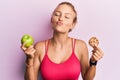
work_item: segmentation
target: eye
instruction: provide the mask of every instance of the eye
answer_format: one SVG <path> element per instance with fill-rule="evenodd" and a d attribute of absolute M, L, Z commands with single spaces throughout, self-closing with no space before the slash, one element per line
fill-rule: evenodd
<path fill-rule="evenodd" d="M 56 16 L 60 16 L 60 13 L 56 12 L 53 14 Z"/>
<path fill-rule="evenodd" d="M 70 17 L 69 16 L 65 16 L 66 19 L 70 19 Z"/>

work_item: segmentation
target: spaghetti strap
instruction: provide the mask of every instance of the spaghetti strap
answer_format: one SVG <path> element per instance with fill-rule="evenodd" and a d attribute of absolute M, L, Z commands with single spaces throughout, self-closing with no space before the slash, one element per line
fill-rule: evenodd
<path fill-rule="evenodd" d="M 74 52 L 75 48 L 76 39 L 72 39 L 72 52 Z"/>
<path fill-rule="evenodd" d="M 45 41 L 45 53 L 46 55 L 47 48 L 46 45 L 47 47 L 46 43 L 46 39 Z"/>
<path fill-rule="evenodd" d="M 47 41 L 46 39 L 45 44 L 45 54 L 47 54 L 49 45 L 49 42 L 50 40 Z"/>

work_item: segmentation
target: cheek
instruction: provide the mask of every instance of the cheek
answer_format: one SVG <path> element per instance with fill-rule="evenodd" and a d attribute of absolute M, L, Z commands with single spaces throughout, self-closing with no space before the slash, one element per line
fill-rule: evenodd
<path fill-rule="evenodd" d="M 66 26 L 72 27 L 73 26 L 73 22 L 71 21 L 66 21 Z"/>
<path fill-rule="evenodd" d="M 57 20 L 57 18 L 53 17 L 51 19 L 51 23 L 54 24 Z"/>
<path fill-rule="evenodd" d="M 51 23 L 52 25 L 55 24 L 55 21 L 52 17 L 51 19 Z"/>
<path fill-rule="evenodd" d="M 66 24 L 71 25 L 73 25 L 73 18 L 66 20 Z"/>

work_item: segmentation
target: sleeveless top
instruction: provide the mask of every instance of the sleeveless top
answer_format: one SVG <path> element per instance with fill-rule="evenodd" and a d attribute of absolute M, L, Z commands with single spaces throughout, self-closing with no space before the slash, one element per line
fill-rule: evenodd
<path fill-rule="evenodd" d="M 77 41 L 72 39 L 72 52 L 69 58 L 65 61 L 61 63 L 55 63 L 52 61 L 50 59 L 47 54 L 49 53 L 47 53 L 48 49 L 49 43 L 49 40 L 47 45 L 45 41 L 45 55 L 41 63 L 40 68 L 41 75 L 43 80 L 78 80 L 80 72 L 81 72 L 81 67 L 80 62 L 76 56 L 74 52 L 75 46 L 75 42 Z"/>

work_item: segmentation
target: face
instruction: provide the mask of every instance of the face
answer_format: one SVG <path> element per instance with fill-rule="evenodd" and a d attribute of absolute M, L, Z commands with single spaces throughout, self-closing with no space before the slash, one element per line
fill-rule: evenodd
<path fill-rule="evenodd" d="M 75 19 L 75 14 L 73 10 L 69 5 L 63 4 L 64 5 L 60 5 L 55 9 L 51 19 L 52 26 L 54 30 L 54 31 L 66 33 L 66 32 L 70 32 L 68 31 L 73 28 L 75 24 L 74 22 L 73 24 L 74 17 Z"/>

